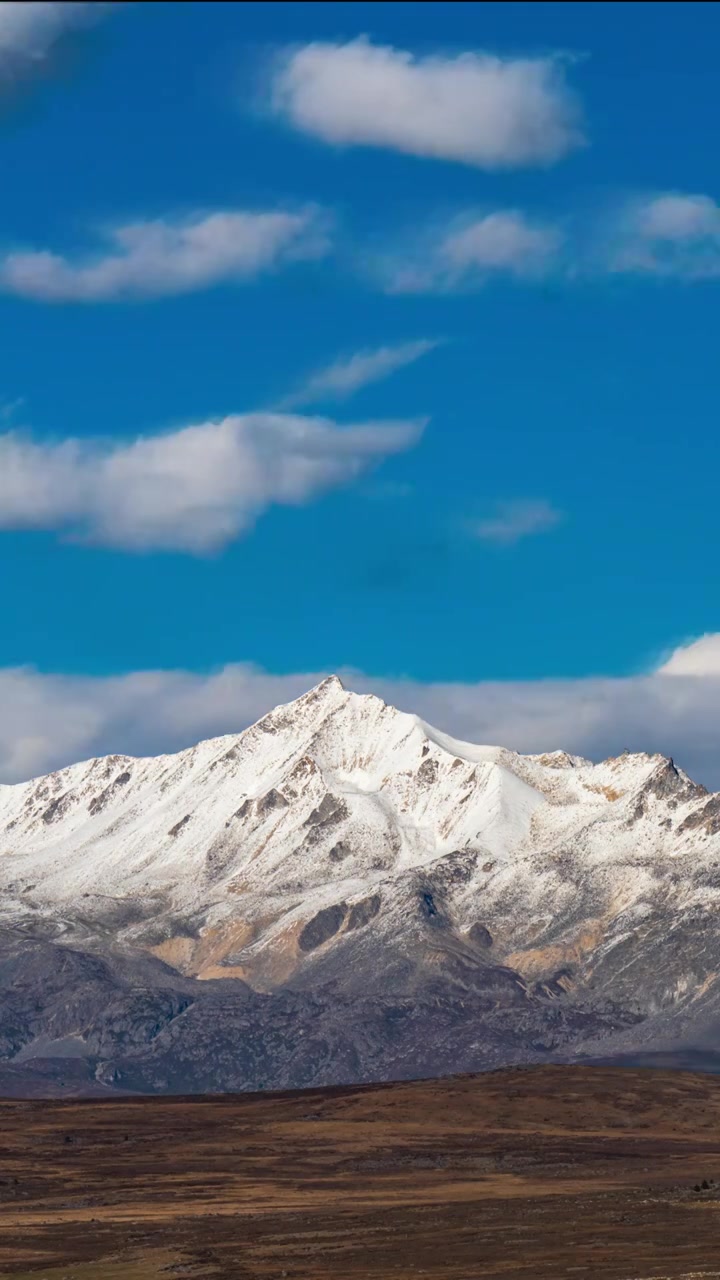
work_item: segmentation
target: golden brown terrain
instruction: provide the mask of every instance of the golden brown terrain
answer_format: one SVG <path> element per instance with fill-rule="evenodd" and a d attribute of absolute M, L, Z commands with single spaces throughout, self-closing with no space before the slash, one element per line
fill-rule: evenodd
<path fill-rule="evenodd" d="M 693 1074 L 611 1068 L 548 1067 L 437 1081 L 285 1094 L 188 1099 L 125 1098 L 78 1102 L 0 1102 L 0 1275 L 49 1280 L 153 1280 L 178 1276 L 224 1280 L 381 1280 L 587 1277 L 602 1280 L 692 1280 L 720 1276 L 720 1148 L 720 1078 Z"/>

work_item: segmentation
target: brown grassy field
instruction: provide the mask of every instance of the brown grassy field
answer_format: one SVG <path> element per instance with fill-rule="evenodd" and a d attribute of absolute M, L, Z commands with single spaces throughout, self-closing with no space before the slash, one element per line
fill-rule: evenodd
<path fill-rule="evenodd" d="M 428 1082 L 288 1094 L 212 1098 L 0 1103 L 0 1275 L 49 1280 L 151 1280 L 181 1276 L 222 1280 L 375 1280 L 478 1280 L 482 1277 L 623 1280 L 688 1280 L 720 1276 L 720 1170 L 720 1078 L 690 1074 L 605 1068 L 550 1067 Z"/>

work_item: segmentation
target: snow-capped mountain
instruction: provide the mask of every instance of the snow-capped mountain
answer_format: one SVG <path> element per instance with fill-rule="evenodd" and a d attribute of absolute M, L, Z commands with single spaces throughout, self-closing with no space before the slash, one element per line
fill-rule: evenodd
<path fill-rule="evenodd" d="M 0 787 L 0 921 L 10 939 L 42 939 L 48 955 L 101 957 L 117 977 L 117 965 L 157 964 L 152 982 L 190 992 L 180 1012 L 209 1000 L 209 992 L 262 994 L 260 1020 L 276 1000 L 326 1000 L 328 1008 L 352 1009 L 372 996 L 382 1003 L 466 1002 L 472 1027 L 455 1038 L 463 1065 L 508 1059 L 582 1045 L 637 1047 L 712 1018 L 720 945 L 714 917 L 720 900 L 720 796 L 710 795 L 664 757 L 628 754 L 597 764 L 556 751 L 538 757 L 458 742 L 372 696 L 353 694 L 334 676 L 238 735 L 212 740 L 176 755 L 143 760 L 114 756 L 85 762 L 25 784 Z M 80 1009 L 71 1028 L 64 1011 L 56 1035 L 32 1028 L 18 1051 L 26 1058 L 68 1053 L 68 1034 L 85 1049 L 95 1033 Z M 340 1072 L 365 1079 L 368 1054 L 354 1044 Z M 432 1033 L 419 1058 L 432 1064 Z M 415 1063 L 396 1058 L 398 1071 L 412 1074 Z M 501 1021 L 506 1050 L 494 1044 Z"/>

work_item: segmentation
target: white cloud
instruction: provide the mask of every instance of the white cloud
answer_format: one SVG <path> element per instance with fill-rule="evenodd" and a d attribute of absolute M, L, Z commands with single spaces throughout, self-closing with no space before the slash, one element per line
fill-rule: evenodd
<path fill-rule="evenodd" d="M 504 270 L 523 275 L 535 270 L 538 263 L 542 265 L 557 246 L 557 233 L 551 229 L 533 226 L 517 211 L 490 214 L 449 235 L 441 245 L 441 251 L 448 263 L 460 270 L 476 267 L 481 271 Z"/>
<path fill-rule="evenodd" d="M 442 293 L 463 292 L 484 287 L 494 279 L 526 283 L 596 281 L 608 275 L 626 275 L 641 278 L 661 277 L 691 282 L 720 278 L 720 204 L 707 195 L 689 195 L 669 192 L 613 202 L 591 218 L 574 212 L 550 220 L 513 208 L 463 214 L 452 221 L 429 223 L 423 229 L 409 228 L 379 253 L 367 254 L 359 260 L 362 271 L 388 293 Z"/>
<path fill-rule="evenodd" d="M 670 192 L 635 200 L 621 212 L 612 231 L 609 255 L 609 267 L 612 272 L 673 277 L 696 280 L 720 276 L 720 206 L 708 196 Z"/>
<path fill-rule="evenodd" d="M 285 408 L 347 398 L 365 386 L 384 379 L 396 371 L 416 361 L 439 345 L 439 340 L 422 339 L 417 341 L 370 350 L 363 350 L 342 358 L 311 376 L 299 390 L 284 397 L 279 406 Z"/>
<path fill-rule="evenodd" d="M 299 130 L 331 144 L 372 146 L 491 169 L 550 164 L 583 143 L 580 107 L 566 83 L 564 62 L 556 57 L 502 58 L 484 53 L 421 57 L 390 47 L 374 45 L 365 37 L 344 44 L 316 43 L 283 51 L 274 64 L 271 85 L 272 108 Z"/>
<path fill-rule="evenodd" d="M 545 278 L 549 272 L 559 269 L 559 254 L 563 240 L 561 232 L 554 226 L 533 222 L 519 210 L 498 210 L 473 219 L 467 218 L 448 227 L 427 231 L 407 247 L 386 256 L 377 266 L 388 291 L 395 293 L 445 292 L 482 287 L 494 278 L 507 278 L 531 282 Z"/>
<path fill-rule="evenodd" d="M 687 196 L 672 194 L 656 197 L 641 205 L 637 211 L 638 230 L 645 238 L 681 241 L 708 235 L 717 236 L 720 232 L 720 210 L 714 201 L 706 196 Z"/>
<path fill-rule="evenodd" d="M 720 747 L 716 730 L 720 715 L 720 636 L 714 635 L 681 649 L 659 670 L 647 675 L 611 679 L 589 678 L 525 682 L 433 683 L 369 678 L 355 673 L 344 674 L 347 685 L 361 692 L 372 692 L 463 740 L 503 745 L 529 753 L 561 749 L 599 759 L 626 749 L 670 754 L 697 780 L 720 787 Z M 298 696 L 328 673 L 320 671 L 275 676 L 250 665 L 237 664 L 212 673 L 146 671 L 110 678 L 77 677 L 42 674 L 30 669 L 0 670 L 0 778 L 16 781 L 91 755 L 115 752 L 156 753 L 188 746 L 205 737 L 241 730 L 277 704 Z"/>
<path fill-rule="evenodd" d="M 69 31 L 104 16 L 114 6 L 102 3 L 44 3 L 31 0 L 4 0 L 0 5 L 0 88 L 5 88 L 22 78 L 47 61 L 58 41 Z"/>
<path fill-rule="evenodd" d="M 388 456 L 410 449 L 422 433 L 423 422 L 373 422 L 342 427 L 326 419 L 267 413 L 235 416 L 129 442 L 72 440 L 49 444 L 12 432 L 0 436 L 0 529 L 51 529 L 103 545 L 135 550 L 180 550 L 198 554 L 222 547 L 250 528 L 263 511 L 271 505 L 299 506 L 364 474 Z"/>
<path fill-rule="evenodd" d="M 106 233 L 111 248 L 103 255 L 74 259 L 46 251 L 14 251 L 0 259 L 0 289 L 31 299 L 48 302 L 96 302 L 167 296 L 199 290 L 222 282 L 247 280 L 285 261 L 320 256 L 329 247 L 323 218 L 315 208 L 297 212 L 277 211 L 258 212 L 219 211 L 175 221 L 161 219 L 133 223 L 113 228 Z"/>
<path fill-rule="evenodd" d="M 670 676 L 687 676 L 710 677 L 720 676 L 720 634 L 709 633 L 678 647 L 666 658 L 658 669 L 658 673 Z"/>
<path fill-rule="evenodd" d="M 545 500 L 511 500 L 497 504 L 495 514 L 470 524 L 469 531 L 480 540 L 511 546 L 526 537 L 550 530 L 558 525 L 563 519 L 563 515 Z"/>

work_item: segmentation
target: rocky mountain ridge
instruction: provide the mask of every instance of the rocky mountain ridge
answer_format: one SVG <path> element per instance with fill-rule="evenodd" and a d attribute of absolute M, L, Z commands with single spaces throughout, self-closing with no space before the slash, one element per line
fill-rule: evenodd
<path fill-rule="evenodd" d="M 708 794 L 665 757 L 627 754 L 597 764 L 557 751 L 538 756 L 458 742 L 372 696 L 353 694 L 333 676 L 290 705 L 277 708 L 241 734 L 212 740 L 177 755 L 146 759 L 113 756 L 81 763 L 24 784 L 0 787 L 0 984 L 0 1052 L 9 1068 L 82 1060 L 93 1079 L 131 1088 L 214 1088 L 377 1079 L 587 1052 L 647 1051 L 668 1041 L 713 1043 L 720 948 L 715 921 L 720 891 L 720 796 Z M 46 969 L 60 966 L 68 981 L 48 983 Z M 33 1013 L 40 987 L 55 994 Z M 107 1011 L 122 1006 L 116 1030 Z"/>

